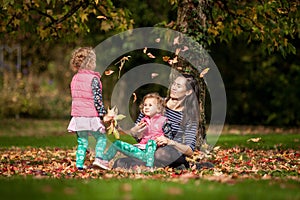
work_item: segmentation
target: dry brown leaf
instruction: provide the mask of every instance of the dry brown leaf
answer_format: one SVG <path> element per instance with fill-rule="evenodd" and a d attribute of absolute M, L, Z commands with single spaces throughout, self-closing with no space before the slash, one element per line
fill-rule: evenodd
<path fill-rule="evenodd" d="M 163 56 L 163 61 L 165 62 L 169 62 L 167 61 L 171 58 L 168 56 Z"/>

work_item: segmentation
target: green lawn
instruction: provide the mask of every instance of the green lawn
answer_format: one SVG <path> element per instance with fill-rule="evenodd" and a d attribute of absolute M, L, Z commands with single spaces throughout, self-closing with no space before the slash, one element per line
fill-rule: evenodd
<path fill-rule="evenodd" d="M 187 179 L 178 177 L 165 179 L 154 175 L 141 178 L 128 178 L 128 175 L 121 179 L 122 175 L 117 176 L 118 178 L 99 176 L 95 179 L 91 178 L 84 179 L 78 178 L 43 178 L 34 175 L 26 176 L 13 176 L 9 177 L 5 176 L 0 173 L 0 189 L 1 199 L 108 199 L 197 199 L 239 199 L 300 199 L 300 183 L 299 178 L 300 166 L 296 166 L 299 174 L 292 177 L 284 176 L 284 179 L 279 176 L 269 178 L 265 180 L 261 178 L 244 178 L 236 179 L 232 178 L 223 182 L 222 179 L 216 179 L 211 181 L 200 178 Z M 25 148 L 29 146 L 43 148 L 48 147 L 52 148 L 54 147 L 70 149 L 76 147 L 76 136 L 66 132 L 67 120 L 52 120 L 4 120 L 0 122 L 0 155 L 1 159 L 0 168 L 4 167 L 5 162 L 2 158 L 2 153 L 13 146 Z M 268 150 L 279 151 L 287 149 L 292 149 L 299 152 L 300 148 L 300 134 L 284 134 L 275 133 L 273 134 L 237 135 L 223 134 L 221 135 L 216 145 L 223 149 L 227 149 L 235 147 L 257 150 Z M 131 142 L 132 138 L 124 136 L 121 139 Z M 252 138 L 261 138 L 258 142 L 248 141 Z M 252 159 L 239 156 L 235 159 L 245 159 L 250 160 Z M 300 163 L 296 161 L 292 161 L 288 164 Z M 283 173 L 279 169 L 277 173 Z M 229 173 L 229 177 L 233 176 Z"/>
<path fill-rule="evenodd" d="M 218 199 L 222 200 L 239 199 L 243 200 L 252 199 L 278 200 L 283 199 L 300 199 L 299 184 L 292 181 L 272 181 L 260 180 L 262 181 L 248 180 L 242 181 L 236 184 L 226 184 L 201 180 L 192 180 L 188 182 L 172 181 L 167 181 L 163 182 L 159 180 L 135 180 L 125 179 L 117 180 L 113 179 L 105 180 L 77 180 L 73 179 L 69 180 L 65 179 L 41 179 L 43 180 L 28 178 L 15 178 L 11 179 L 0 179 L 0 187 L 1 199 L 62 199 L 66 200 L 71 199 L 76 199 L 80 200 L 85 199 L 159 199 L 168 199 L 172 200 L 177 199 Z"/>

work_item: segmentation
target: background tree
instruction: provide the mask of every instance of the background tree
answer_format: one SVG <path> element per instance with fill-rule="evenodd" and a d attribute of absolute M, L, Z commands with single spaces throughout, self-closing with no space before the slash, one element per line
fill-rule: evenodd
<path fill-rule="evenodd" d="M 223 1 L 200 0 L 196 1 L 182 0 L 169 0 L 170 4 L 166 1 L 152 0 L 140 1 L 136 0 L 126 1 L 115 0 L 95 1 L 88 0 L 74 1 L 23 1 L 3 0 L 0 6 L 0 35 L 1 47 L 20 47 L 22 58 L 20 66 L 13 62 L 15 56 L 10 57 L 2 48 L 5 63 L 1 63 L 0 74 L 0 86 L 1 90 L 0 103 L 0 117 L 12 116 L 31 117 L 69 117 L 69 83 L 72 73 L 68 66 L 70 52 L 77 46 L 89 45 L 94 46 L 108 37 L 120 31 L 135 27 L 152 26 L 160 26 L 172 28 L 185 33 L 192 37 L 204 47 L 210 54 L 219 68 L 225 84 L 227 96 L 227 111 L 226 124 L 247 124 L 281 126 L 300 126 L 299 105 L 299 79 L 300 75 L 299 32 L 299 0 L 293 1 L 275 0 L 235 1 L 231 0 Z M 143 56 L 138 56 L 126 63 L 126 67 L 136 66 L 139 62 L 143 63 Z M 202 106 L 204 118 L 208 120 L 210 115 L 209 110 Z M 203 87 L 201 99 L 205 99 L 205 87 Z M 205 105 L 209 107 L 209 100 L 206 96 Z M 3 72 L 14 77 L 3 76 Z M 15 73 L 20 68 L 19 75 Z"/>
<path fill-rule="evenodd" d="M 24 1 L 4 0 L 0 6 L 0 23 L 1 53 L 3 58 L 0 69 L 0 87 L 2 91 L 0 117 L 10 116 L 51 117 L 67 116 L 69 110 L 66 106 L 69 102 L 69 98 L 63 96 L 59 97 L 58 93 L 64 93 L 68 88 L 71 76 L 68 63 L 70 51 L 79 45 L 94 45 L 90 41 L 84 40 L 84 36 L 92 32 L 102 33 L 101 36 L 104 37 L 105 33 L 112 31 L 116 32 L 126 30 L 132 28 L 133 22 L 129 17 L 129 12 L 125 9 L 115 7 L 110 0 L 103 1 L 93 0 L 65 1 L 58 0 L 38 1 Z M 16 66 L 16 57 L 8 58 L 14 52 L 6 52 L 12 47 L 16 47 L 21 50 L 21 61 L 20 66 Z"/>
<path fill-rule="evenodd" d="M 225 1 L 193 0 L 174 0 L 170 3 L 177 5 L 177 18 L 173 28 L 192 37 L 204 47 L 209 49 L 210 45 L 218 41 L 224 41 L 228 43 L 232 41 L 235 37 L 241 36 L 247 39 L 247 43 L 259 42 L 260 46 L 259 50 L 263 52 L 273 53 L 274 51 L 278 51 L 284 56 L 290 53 L 296 53 L 296 48 L 292 42 L 295 37 L 299 37 L 299 12 L 297 12 L 300 2 L 298 1 L 276 1 L 262 0 L 250 1 L 242 0 L 238 1 L 230 0 Z M 205 89 L 205 85 L 202 79 L 198 77 L 201 90 L 199 99 L 202 119 L 199 129 L 199 133 L 196 145 L 198 149 L 205 140 Z M 181 63 L 184 71 L 192 67 L 187 64 Z"/>

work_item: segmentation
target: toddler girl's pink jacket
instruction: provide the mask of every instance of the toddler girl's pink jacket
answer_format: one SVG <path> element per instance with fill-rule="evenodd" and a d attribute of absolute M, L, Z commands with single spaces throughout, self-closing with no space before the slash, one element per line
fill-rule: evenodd
<path fill-rule="evenodd" d="M 72 106 L 71 115 L 71 116 L 76 117 L 95 117 L 99 116 L 94 104 L 94 96 L 92 90 L 92 81 L 94 77 L 96 77 L 100 83 L 100 87 L 102 87 L 100 80 L 100 74 L 97 72 L 91 70 L 87 70 L 83 69 L 84 70 L 79 70 L 74 76 L 71 83 Z"/>

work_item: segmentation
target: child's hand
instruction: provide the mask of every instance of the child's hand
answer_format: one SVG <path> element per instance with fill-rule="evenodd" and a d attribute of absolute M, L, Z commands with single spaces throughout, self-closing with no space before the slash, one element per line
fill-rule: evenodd
<path fill-rule="evenodd" d="M 103 122 L 107 123 L 112 121 L 113 119 L 114 121 L 114 116 L 105 115 L 103 118 Z"/>
<path fill-rule="evenodd" d="M 147 127 L 146 128 L 146 124 L 145 122 L 141 122 L 139 123 L 132 128 L 130 129 L 130 133 L 131 132 L 133 136 L 140 138 L 142 137 L 143 130 L 144 131 Z"/>

